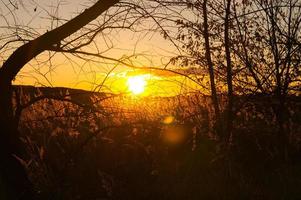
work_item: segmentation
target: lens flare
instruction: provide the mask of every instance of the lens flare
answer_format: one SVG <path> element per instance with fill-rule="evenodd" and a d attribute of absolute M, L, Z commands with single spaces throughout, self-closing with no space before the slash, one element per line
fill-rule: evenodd
<path fill-rule="evenodd" d="M 172 124 L 175 120 L 176 119 L 172 116 L 167 116 L 163 119 L 163 123 L 166 124 Z"/>
<path fill-rule="evenodd" d="M 187 131 L 184 126 L 178 125 L 167 125 L 163 130 L 163 138 L 167 143 L 175 145 L 179 144 L 185 141 L 187 137 Z"/>

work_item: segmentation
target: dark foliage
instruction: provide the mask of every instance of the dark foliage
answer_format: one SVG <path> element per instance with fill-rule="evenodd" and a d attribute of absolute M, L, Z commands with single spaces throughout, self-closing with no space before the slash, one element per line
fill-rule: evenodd
<path fill-rule="evenodd" d="M 300 97 L 289 97 L 287 102 L 285 128 L 286 134 L 289 138 L 289 145 L 284 159 L 277 135 L 278 128 L 275 111 L 278 105 L 274 98 L 266 96 L 248 96 L 236 97 L 236 112 L 230 145 L 225 145 L 216 135 L 211 114 L 213 109 L 208 96 L 193 95 L 164 98 L 143 98 L 139 100 L 128 97 L 119 97 L 103 98 L 108 95 L 65 89 L 23 88 L 16 89 L 21 93 L 21 105 L 43 95 L 55 96 L 60 98 L 42 98 L 24 109 L 21 114 L 19 128 L 30 157 L 19 160 L 25 165 L 39 199 L 301 199 L 301 173 L 301 157 Z"/>

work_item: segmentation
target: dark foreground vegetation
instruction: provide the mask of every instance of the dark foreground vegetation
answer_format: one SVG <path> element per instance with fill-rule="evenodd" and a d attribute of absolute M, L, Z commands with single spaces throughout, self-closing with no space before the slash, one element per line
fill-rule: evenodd
<path fill-rule="evenodd" d="M 16 117 L 19 113 L 19 128 L 27 153 L 26 159 L 19 159 L 26 168 L 38 199 L 116 199 L 120 200 L 127 199 L 249 199 L 301 199 L 301 104 L 300 97 L 294 96 L 288 97 L 285 107 L 285 118 L 283 131 L 288 141 L 280 141 L 278 124 L 275 114 L 278 104 L 273 97 L 258 95 L 235 97 L 236 106 L 231 140 L 225 143 L 219 135 L 213 117 L 210 98 L 197 94 L 182 95 L 173 97 L 154 97 L 136 98 L 117 95 L 95 93 L 63 88 L 58 89 L 26 87 L 15 87 L 15 107 Z"/>
<path fill-rule="evenodd" d="M 41 5 L 35 1 L 8 0 L 0 2 L 1 9 L 0 47 L 0 200 L 55 199 L 239 199 L 301 199 L 300 118 L 300 96 L 301 36 L 301 6 L 299 0 L 258 0 L 254 1 L 214 0 L 147 0 L 88 0 L 88 4 L 80 2 L 64 16 L 58 10 L 66 11 L 63 1 L 56 1 L 56 6 Z M 51 82 L 54 70 L 65 63 L 77 73 L 75 67 L 86 76 L 91 74 L 98 90 L 105 85 L 106 76 L 101 84 L 96 81 L 98 72 L 102 73 L 110 68 L 108 76 L 115 68 L 126 66 L 134 69 L 161 70 L 182 76 L 201 87 L 198 93 L 171 97 L 138 98 L 111 94 L 100 94 L 61 88 L 57 89 L 25 87 L 13 87 L 12 82 L 32 77 L 35 84 L 43 84 L 42 78 L 49 85 L 58 85 Z M 158 44 L 159 50 L 171 55 L 167 57 L 154 49 L 147 52 L 138 48 L 138 42 L 143 43 L 143 37 L 161 36 L 171 45 Z M 119 44 L 119 38 L 124 37 L 124 30 L 131 32 L 134 46 L 127 46 L 123 54 L 116 57 L 114 52 L 123 49 Z M 58 58 L 56 54 L 66 59 L 60 63 Z M 25 12 L 31 17 L 26 22 Z M 200 94 L 204 90 L 210 97 Z M 156 63 L 157 58 L 160 68 Z"/>

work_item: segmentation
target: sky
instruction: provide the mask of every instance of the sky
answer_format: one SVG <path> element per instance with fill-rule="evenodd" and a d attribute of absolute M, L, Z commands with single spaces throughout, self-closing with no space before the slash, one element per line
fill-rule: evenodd
<path fill-rule="evenodd" d="M 129 77 L 145 75 L 147 84 L 144 95 L 171 95 L 191 91 L 200 87 L 190 82 L 187 78 L 169 72 L 153 70 L 139 70 L 127 67 L 122 64 L 98 59 L 94 62 L 90 61 L 88 62 L 71 55 L 66 55 L 59 53 L 45 52 L 23 68 L 14 82 L 16 84 L 33 85 L 37 86 L 68 87 L 117 93 L 122 92 L 129 92 L 127 82 Z M 169 60 L 173 56 L 177 55 L 179 52 L 169 40 L 163 38 L 159 32 L 134 32 L 126 30 L 114 30 L 108 33 L 101 34 L 95 40 L 97 47 L 104 51 L 102 55 L 118 59 L 132 56 L 131 61 L 135 66 L 142 67 L 149 67 L 162 68 Z M 91 5 L 92 1 L 68 0 L 9 0 L 0 0 L 0 23 L 1 25 L 0 34 L 7 33 L 6 25 L 16 25 L 21 28 L 26 27 L 30 27 L 33 29 L 25 29 L 33 34 L 37 33 L 41 34 L 48 30 L 52 29 L 63 23 L 52 19 L 56 17 L 67 20 L 75 16 L 85 8 Z M 152 27 L 153 23 L 145 20 L 142 25 L 145 28 Z M 95 51 L 94 47 L 89 47 L 87 51 Z M 47 60 L 52 57 L 51 61 Z"/>

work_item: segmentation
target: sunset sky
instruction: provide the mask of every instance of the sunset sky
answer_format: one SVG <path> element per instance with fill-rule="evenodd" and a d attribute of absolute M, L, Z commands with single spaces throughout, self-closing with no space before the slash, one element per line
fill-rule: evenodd
<path fill-rule="evenodd" d="M 186 78 L 170 72 L 156 70 L 138 69 L 134 69 L 117 62 L 99 60 L 95 62 L 87 62 L 68 54 L 67 56 L 60 53 L 52 53 L 46 52 L 23 68 L 14 84 L 36 85 L 37 86 L 69 87 L 101 91 L 123 93 L 131 92 L 128 83 L 129 78 L 135 76 L 142 76 L 145 80 L 145 91 L 138 95 L 172 95 L 192 91 L 200 87 Z M 131 62 L 137 67 L 143 67 L 162 68 L 168 63 L 169 59 L 179 53 L 173 44 L 168 40 L 163 38 L 159 31 L 155 32 L 134 32 L 126 30 L 114 30 L 103 37 L 99 37 L 95 40 L 98 46 L 106 51 L 102 55 L 118 59 L 131 56 Z M 91 6 L 91 2 L 82 3 L 80 0 L 70 1 L 49 0 L 49 1 L 17 1 L 14 2 L 15 7 L 9 4 L 0 6 L 2 15 L 0 19 L 0 24 L 8 23 L 5 20 L 12 24 L 16 21 L 19 26 L 29 26 L 36 30 L 29 30 L 33 32 L 37 31 L 40 34 L 50 29 L 58 26 L 63 22 L 52 21 L 50 16 L 58 17 L 64 19 L 69 19 L 75 16 L 85 7 Z M 13 9 L 15 13 L 14 19 L 7 8 Z M 151 23 L 145 22 L 144 27 L 151 26 Z M 168 65 L 169 70 L 177 67 Z M 50 55 L 52 57 L 51 62 L 47 61 Z M 105 44 L 110 43 L 109 49 Z M 105 85 L 99 90 L 101 84 Z M 57 10 L 58 3 L 60 5 Z"/>

